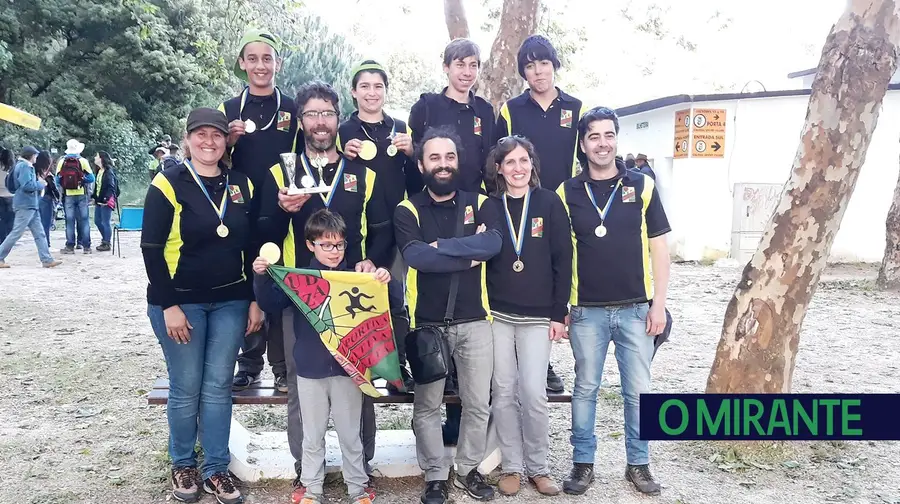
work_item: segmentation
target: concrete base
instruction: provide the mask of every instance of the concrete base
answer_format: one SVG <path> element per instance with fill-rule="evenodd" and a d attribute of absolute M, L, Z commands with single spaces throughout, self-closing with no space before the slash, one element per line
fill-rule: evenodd
<path fill-rule="evenodd" d="M 252 432 L 232 418 L 230 440 L 231 462 L 229 468 L 237 477 L 244 481 L 253 482 L 263 479 L 294 479 L 296 475 L 294 468 L 294 460 L 290 453 L 286 432 Z M 415 436 L 412 430 L 379 430 L 376 434 L 376 451 L 372 465 L 376 477 L 396 478 L 422 475 L 423 471 L 419 467 L 416 455 Z M 339 472 L 341 468 L 341 455 L 336 433 L 330 429 L 326 435 L 326 473 Z M 492 423 L 489 430 L 486 457 L 478 469 L 486 475 L 500 465 L 500 453 Z M 447 447 L 447 455 L 451 460 L 455 455 L 455 447 Z"/>

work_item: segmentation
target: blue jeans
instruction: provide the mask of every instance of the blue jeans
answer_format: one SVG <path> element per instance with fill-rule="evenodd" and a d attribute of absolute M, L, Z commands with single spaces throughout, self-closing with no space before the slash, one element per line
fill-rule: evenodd
<path fill-rule="evenodd" d="M 91 247 L 90 232 L 90 227 L 87 195 L 71 196 L 66 195 L 64 199 L 64 203 L 66 226 L 66 248 L 74 248 L 76 241 L 76 223 L 78 227 L 78 237 L 81 241 L 81 245 L 85 248 Z"/>
<path fill-rule="evenodd" d="M 111 224 L 112 209 L 106 205 L 100 205 L 95 207 L 94 219 L 97 227 L 100 232 L 102 243 L 110 244 L 112 231 Z"/>
<path fill-rule="evenodd" d="M 55 218 L 55 203 L 53 199 L 45 198 L 41 198 L 39 201 L 39 212 L 41 221 L 47 240 L 49 247 L 50 239 L 50 233 L 51 227 Z"/>
<path fill-rule="evenodd" d="M 38 249 L 39 256 L 42 263 L 49 263 L 53 261 L 49 251 L 49 247 L 41 225 L 40 217 L 37 209 L 20 209 L 15 212 L 15 218 L 12 231 L 7 236 L 0 245 L 0 261 L 5 261 L 15 243 L 19 240 L 24 233 L 25 229 L 30 229 Z"/>
<path fill-rule="evenodd" d="M 1 243 L 12 230 L 15 218 L 15 213 L 12 206 L 12 197 L 7 198 L 5 197 L 0 197 L 0 241 Z"/>
<path fill-rule="evenodd" d="M 232 380 L 237 354 L 242 342 L 248 321 L 249 301 L 229 301 L 224 303 L 180 305 L 192 328 L 190 342 L 181 345 L 168 336 L 162 308 L 156 305 L 148 305 L 148 317 L 161 346 L 166 362 L 169 380 L 167 415 L 169 427 L 169 453 L 174 467 L 196 467 L 197 461 L 194 448 L 199 435 L 204 455 L 202 474 L 204 479 L 216 473 L 226 471 L 230 462 L 229 442 L 232 407 Z"/>
<path fill-rule="evenodd" d="M 639 402 L 640 394 L 650 392 L 650 366 L 654 348 L 654 338 L 646 334 L 646 324 L 649 308 L 648 302 L 616 306 L 598 307 L 573 307 L 571 311 L 570 340 L 575 360 L 575 383 L 572 398 L 572 431 L 570 442 L 573 447 L 573 463 L 594 463 L 596 447 L 595 423 L 598 392 L 600 388 L 605 360 L 610 340 L 615 344 L 615 355 L 621 378 L 621 389 L 624 401 L 625 441 L 627 463 L 633 465 L 649 464 L 649 442 L 640 440 Z"/>

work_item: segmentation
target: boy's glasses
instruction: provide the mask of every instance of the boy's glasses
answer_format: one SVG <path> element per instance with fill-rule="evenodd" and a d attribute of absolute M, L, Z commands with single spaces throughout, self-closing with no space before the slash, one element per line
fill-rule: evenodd
<path fill-rule="evenodd" d="M 347 241 L 342 241 L 335 244 L 333 243 L 329 243 L 313 242 L 313 244 L 320 247 L 323 251 L 328 252 L 334 251 L 335 249 L 342 252 L 346 249 L 347 245 Z"/>

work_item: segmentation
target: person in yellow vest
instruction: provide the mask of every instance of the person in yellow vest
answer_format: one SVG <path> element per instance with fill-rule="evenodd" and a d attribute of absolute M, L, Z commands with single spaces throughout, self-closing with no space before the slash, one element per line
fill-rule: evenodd
<path fill-rule="evenodd" d="M 66 246 L 61 250 L 61 254 L 74 254 L 76 245 L 76 224 L 78 243 L 83 249 L 84 254 L 91 254 L 90 223 L 89 219 L 87 185 L 95 182 L 95 176 L 88 161 L 80 156 L 86 146 L 76 139 L 70 139 L 67 143 L 64 156 L 60 158 L 57 164 L 57 180 L 61 189 L 64 204 L 66 227 Z"/>

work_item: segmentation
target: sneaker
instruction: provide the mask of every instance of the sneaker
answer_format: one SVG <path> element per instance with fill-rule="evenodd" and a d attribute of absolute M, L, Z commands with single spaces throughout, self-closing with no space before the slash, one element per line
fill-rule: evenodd
<path fill-rule="evenodd" d="M 3 261 L 0 261 L 0 269 L 8 269 L 11 267 Z"/>
<path fill-rule="evenodd" d="M 365 491 L 368 496 L 370 500 L 374 500 L 376 496 L 376 494 L 373 481 L 370 476 L 370 478 L 366 483 L 365 487 Z"/>
<path fill-rule="evenodd" d="M 303 500 L 306 494 L 307 489 L 302 483 L 299 474 L 294 480 L 292 484 L 291 501 L 292 504 L 300 504 Z"/>
<path fill-rule="evenodd" d="M 205 492 L 215 496 L 219 504 L 240 504 L 244 502 L 243 496 L 235 486 L 234 482 L 230 474 L 226 472 L 220 472 L 214 474 L 204 481 L 203 488 Z"/>
<path fill-rule="evenodd" d="M 317 495 L 311 493 L 307 493 L 297 504 L 320 504 L 322 501 L 321 497 Z"/>
<path fill-rule="evenodd" d="M 62 264 L 62 261 L 55 260 L 51 260 L 53 261 L 42 263 L 43 268 L 53 268 Z"/>
<path fill-rule="evenodd" d="M 420 502 L 423 504 L 447 504 L 449 497 L 447 482 L 442 480 L 438 480 L 436 481 L 428 481 L 420 498 Z"/>
<path fill-rule="evenodd" d="M 372 504 L 372 499 L 367 492 L 355 497 L 350 499 L 351 504 Z"/>
<path fill-rule="evenodd" d="M 549 365 L 547 372 L 547 383 L 546 388 L 548 392 L 555 393 L 559 394 L 564 392 L 565 390 L 564 384 L 561 378 L 556 374 L 551 365 Z"/>
<path fill-rule="evenodd" d="M 83 252 L 85 255 L 89 255 L 92 254 L 92 251 L 90 247 L 85 247 L 83 250 Z"/>
<path fill-rule="evenodd" d="M 566 494 L 575 495 L 580 495 L 584 494 L 594 480 L 594 468 L 592 463 L 575 463 L 572 468 L 568 477 L 563 484 L 563 490 Z"/>
<path fill-rule="evenodd" d="M 651 495 L 659 495 L 661 487 L 659 483 L 654 480 L 649 468 L 649 464 L 639 465 L 629 465 L 626 466 L 625 479 L 633 484 L 638 491 L 644 494 Z"/>
<path fill-rule="evenodd" d="M 75 248 L 79 250 L 81 250 L 83 248 L 81 244 L 77 244 Z"/>
<path fill-rule="evenodd" d="M 546 496 L 555 496 L 559 494 L 561 490 L 557 483 L 553 479 L 546 475 L 538 475 L 536 476 L 532 476 L 530 479 L 539 493 Z"/>
<path fill-rule="evenodd" d="M 492 487 L 486 483 L 484 476 L 479 473 L 477 469 L 473 469 L 466 475 L 457 475 L 454 479 L 454 485 L 458 488 L 466 491 L 467 494 L 474 499 L 484 501 L 494 499 L 494 491 Z"/>
<path fill-rule="evenodd" d="M 103 242 L 95 249 L 99 252 L 106 252 L 111 250 L 111 246 L 108 242 Z"/>
<path fill-rule="evenodd" d="M 281 393 L 288 393 L 288 385 L 286 375 L 275 375 L 274 384 L 277 391 Z"/>
<path fill-rule="evenodd" d="M 190 503 L 199 501 L 201 496 L 201 479 L 199 471 L 193 467 L 181 467 L 171 469 L 172 494 L 174 499 L 181 502 L 188 502 Z"/>
<path fill-rule="evenodd" d="M 75 251 L 74 247 L 71 247 L 67 246 L 60 250 L 61 255 L 62 254 L 73 254 L 76 252 Z"/>
<path fill-rule="evenodd" d="M 517 473 L 509 473 L 501 475 L 497 486 L 500 493 L 505 496 L 514 496 L 520 491 L 521 483 L 521 476 Z"/>
<path fill-rule="evenodd" d="M 235 375 L 233 379 L 233 390 L 243 390 L 248 388 L 252 384 L 260 381 L 260 374 L 253 375 L 247 372 L 243 371 L 239 371 Z"/>

